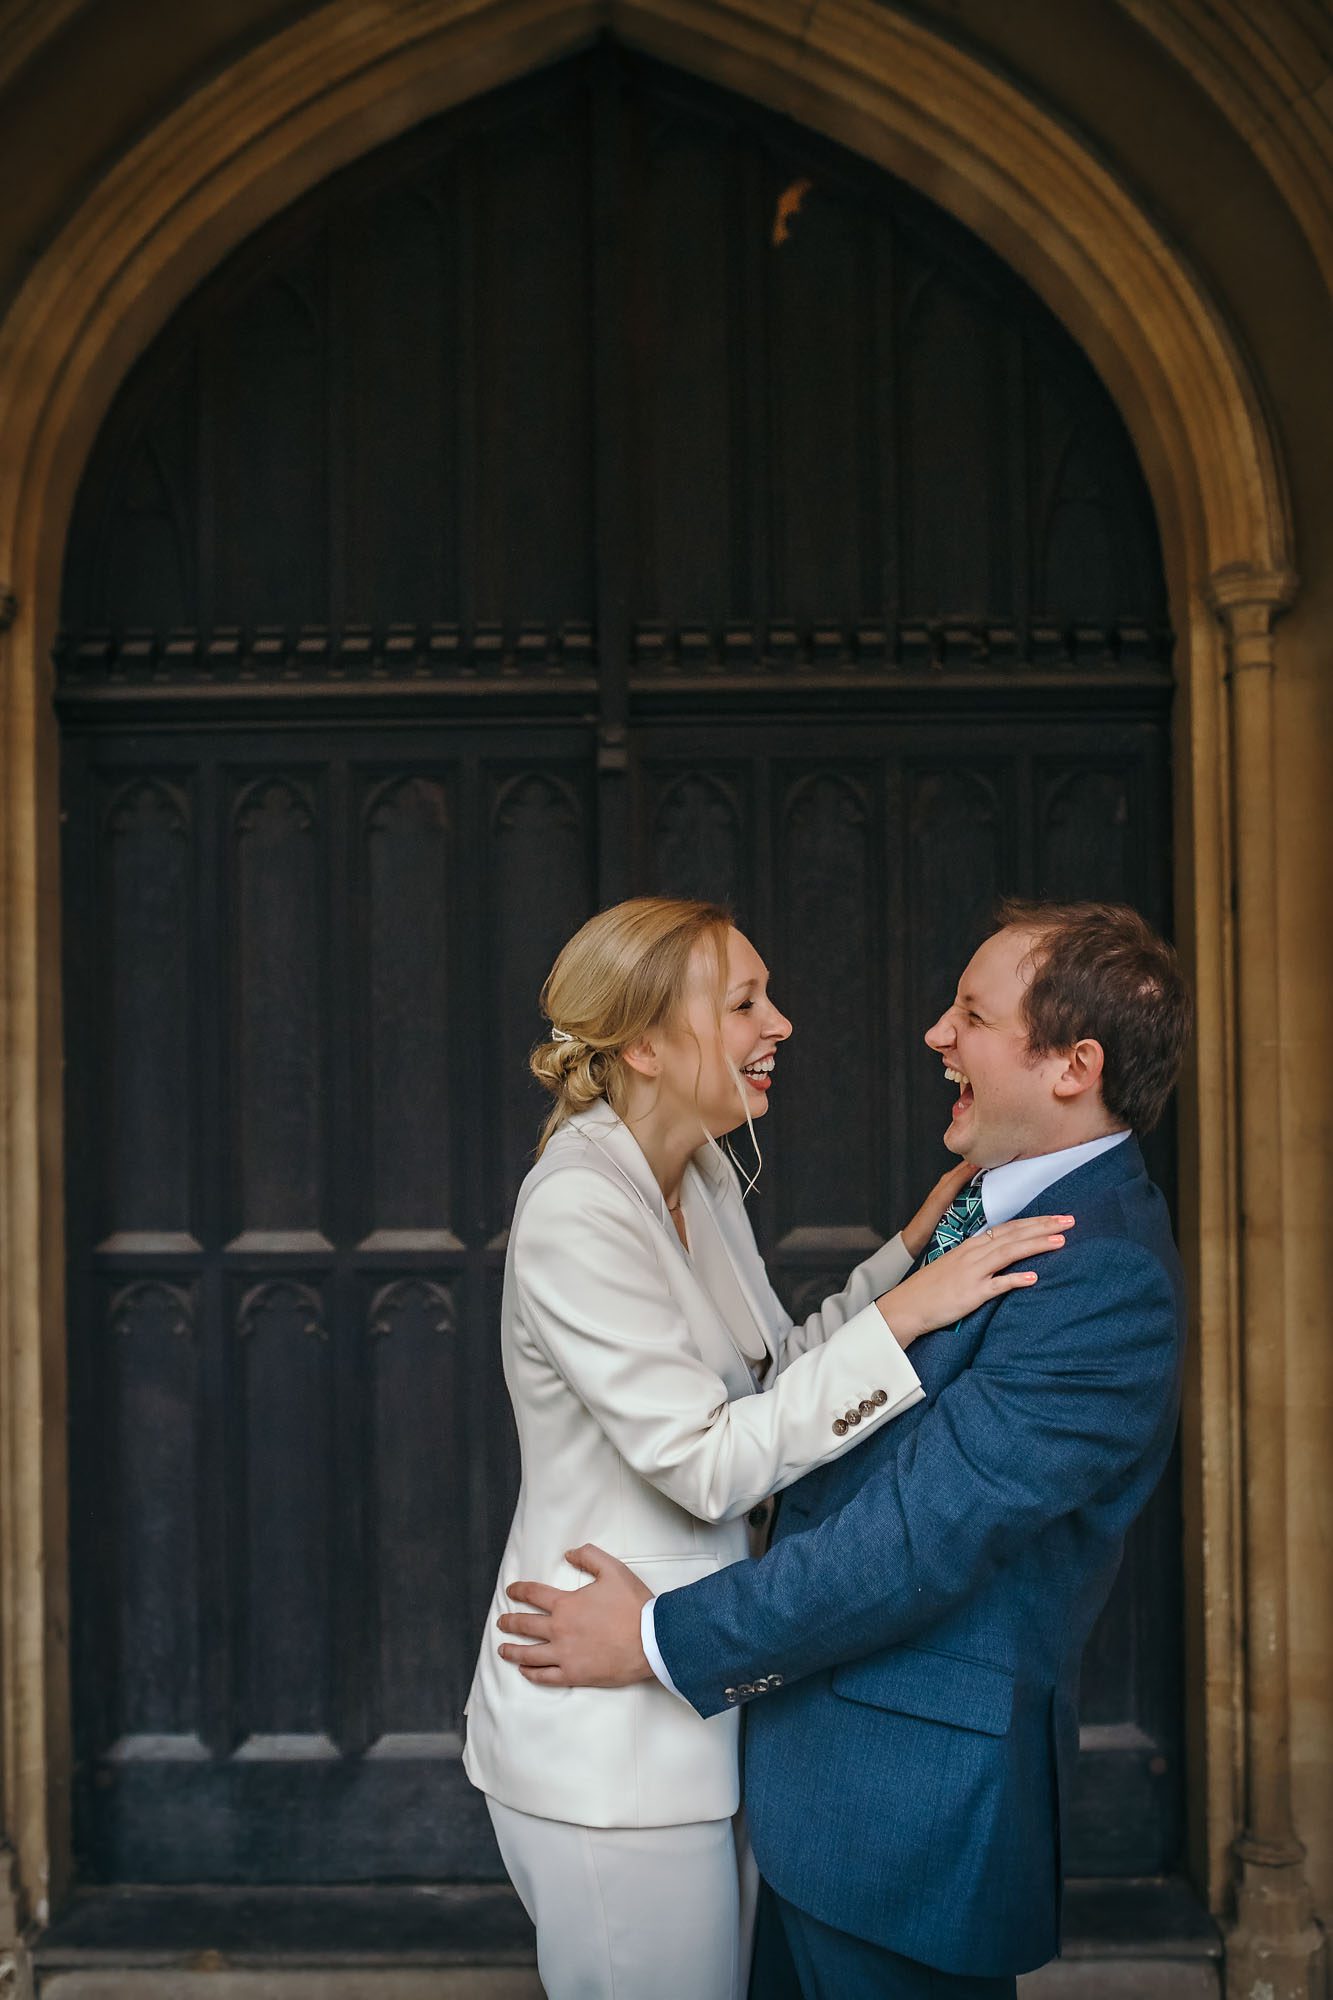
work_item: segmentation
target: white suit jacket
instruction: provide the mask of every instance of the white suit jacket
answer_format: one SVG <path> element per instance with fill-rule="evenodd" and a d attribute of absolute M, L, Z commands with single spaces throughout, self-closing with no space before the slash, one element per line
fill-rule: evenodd
<path fill-rule="evenodd" d="M 507 1806 L 539 1816 L 610 1828 L 676 1824 L 730 1816 L 739 1804 L 736 1712 L 705 1720 L 655 1681 L 620 1690 L 560 1689 L 530 1683 L 498 1657 L 495 1618 L 511 1606 L 502 1586 L 521 1577 L 573 1589 L 589 1580 L 565 1561 L 565 1551 L 591 1541 L 626 1561 L 657 1594 L 747 1556 L 746 1512 L 814 1467 L 840 1455 L 923 1396 L 917 1376 L 872 1302 L 911 1268 L 901 1237 L 888 1242 L 854 1271 L 845 1289 L 796 1326 L 769 1285 L 733 1171 L 705 1146 L 687 1168 L 683 1199 L 691 1245 L 732 1277 L 729 1327 L 682 1247 L 652 1172 L 632 1134 L 607 1104 L 598 1104 L 561 1127 L 521 1187 L 508 1243 L 500 1330 L 504 1370 L 517 1419 L 522 1461 L 520 1492 L 469 1699 L 465 1766 L 472 1783 Z M 757 1392 L 745 1349 L 772 1357 L 765 1392 Z"/>

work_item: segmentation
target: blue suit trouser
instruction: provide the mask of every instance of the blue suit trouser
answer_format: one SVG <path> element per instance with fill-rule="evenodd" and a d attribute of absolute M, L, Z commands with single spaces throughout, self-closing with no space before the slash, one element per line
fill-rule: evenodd
<path fill-rule="evenodd" d="M 829 1927 L 778 1896 L 775 1900 L 803 2000 L 1015 2000 L 1016 1984 L 1014 1976 L 990 1977 L 944 1972 L 895 1954 L 876 1944 Z M 751 2000 L 770 2000 L 752 1981 Z"/>

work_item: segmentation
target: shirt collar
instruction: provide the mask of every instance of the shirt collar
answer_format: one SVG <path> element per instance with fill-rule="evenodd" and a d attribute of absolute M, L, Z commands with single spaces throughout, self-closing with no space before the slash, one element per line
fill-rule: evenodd
<path fill-rule="evenodd" d="M 1051 1153 L 1017 1160 L 984 1172 L 981 1178 L 982 1203 L 988 1226 L 997 1226 L 1018 1216 L 1048 1188 L 1082 1165 L 1127 1140 L 1132 1135 L 1126 1130 L 1102 1136 L 1096 1139 Z"/>

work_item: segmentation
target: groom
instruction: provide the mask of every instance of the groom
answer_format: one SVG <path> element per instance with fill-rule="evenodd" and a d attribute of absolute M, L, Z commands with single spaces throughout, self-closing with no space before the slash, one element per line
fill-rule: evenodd
<path fill-rule="evenodd" d="M 964 973 L 955 1000 L 925 1037 L 959 1092 L 945 1144 L 983 1170 L 941 1222 L 936 1247 L 1020 1214 L 1064 1210 L 1078 1218 L 1067 1247 L 1042 1257 L 1036 1287 L 1009 1293 L 911 1348 L 926 1398 L 858 1450 L 816 1470 L 785 1493 L 769 1554 L 653 1600 L 630 1569 L 592 1548 L 571 1556 L 595 1581 L 577 1593 L 518 1583 L 508 1594 L 536 1611 L 504 1617 L 504 1629 L 537 1644 L 502 1649 L 536 1682 L 614 1686 L 655 1675 L 705 1716 L 747 1705 L 746 1802 L 755 1855 L 773 1892 L 807 1999 L 1004 2000 L 1016 1976 L 1058 1951 L 1062 1833 L 1078 1744 L 1076 1704 L 1082 1648 L 1112 1586 L 1127 1530 L 1153 1490 L 1172 1448 L 1185 1322 L 1182 1276 L 1165 1209 L 1133 1137 L 1157 1123 L 1176 1079 L 1190 1029 L 1190 1002 L 1172 949 L 1126 907 L 1008 903 Z"/>

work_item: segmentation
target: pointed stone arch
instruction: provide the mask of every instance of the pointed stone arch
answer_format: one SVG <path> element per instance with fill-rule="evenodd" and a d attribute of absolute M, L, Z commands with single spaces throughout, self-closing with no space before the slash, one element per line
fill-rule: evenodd
<path fill-rule="evenodd" d="M 1280 1324 L 1264 1322 L 1263 1299 L 1281 1295 L 1276 1059 L 1268 1032 L 1276 981 L 1271 743 L 1272 624 L 1294 593 L 1286 480 L 1261 392 L 1217 302 L 1136 198 L 1060 118 L 936 32 L 872 0 L 433 0 L 367 8 L 358 0 L 329 0 L 221 71 L 151 130 L 92 188 L 33 267 L 0 330 L 0 673 L 5 703 L 0 1030 L 3 1215 L 0 1219 L 0 1516 L 9 1524 L 0 1569 L 3 1693 L 3 1812 L 30 1907 L 38 1916 L 67 1873 L 69 1729 L 64 1684 L 64 1361 L 56 748 L 48 685 L 64 543 L 75 492 L 103 416 L 128 369 L 184 297 L 249 232 L 339 167 L 425 118 L 576 48 L 603 31 L 819 129 L 901 176 L 984 238 L 1061 317 L 1102 374 L 1132 431 L 1159 514 L 1181 659 L 1177 841 L 1182 939 L 1199 995 L 1198 1049 L 1183 1129 L 1188 1205 L 1185 1224 L 1199 1326 L 1197 1417 L 1186 1445 L 1195 1554 L 1192 1676 L 1211 1690 L 1197 1761 L 1196 1851 L 1220 1899 L 1240 1779 L 1283 1735 L 1285 1656 L 1251 1669 L 1244 1751 L 1231 1717 L 1241 1669 L 1234 1604 L 1240 1559 L 1229 1494 L 1238 1475 L 1230 1414 L 1239 1366 L 1266 1370 L 1267 1405 L 1280 1405 Z M 1267 1512 L 1241 1524 L 1245 1548 L 1281 1547 L 1281 1452 L 1260 1438 Z M 1269 1563 L 1246 1572 L 1253 1630 L 1278 1631 L 1286 1584 Z M 1283 1819 L 1280 1796 L 1258 1802 L 1270 1833 Z M 1273 1865 L 1292 1860 L 1278 1838 Z"/>

